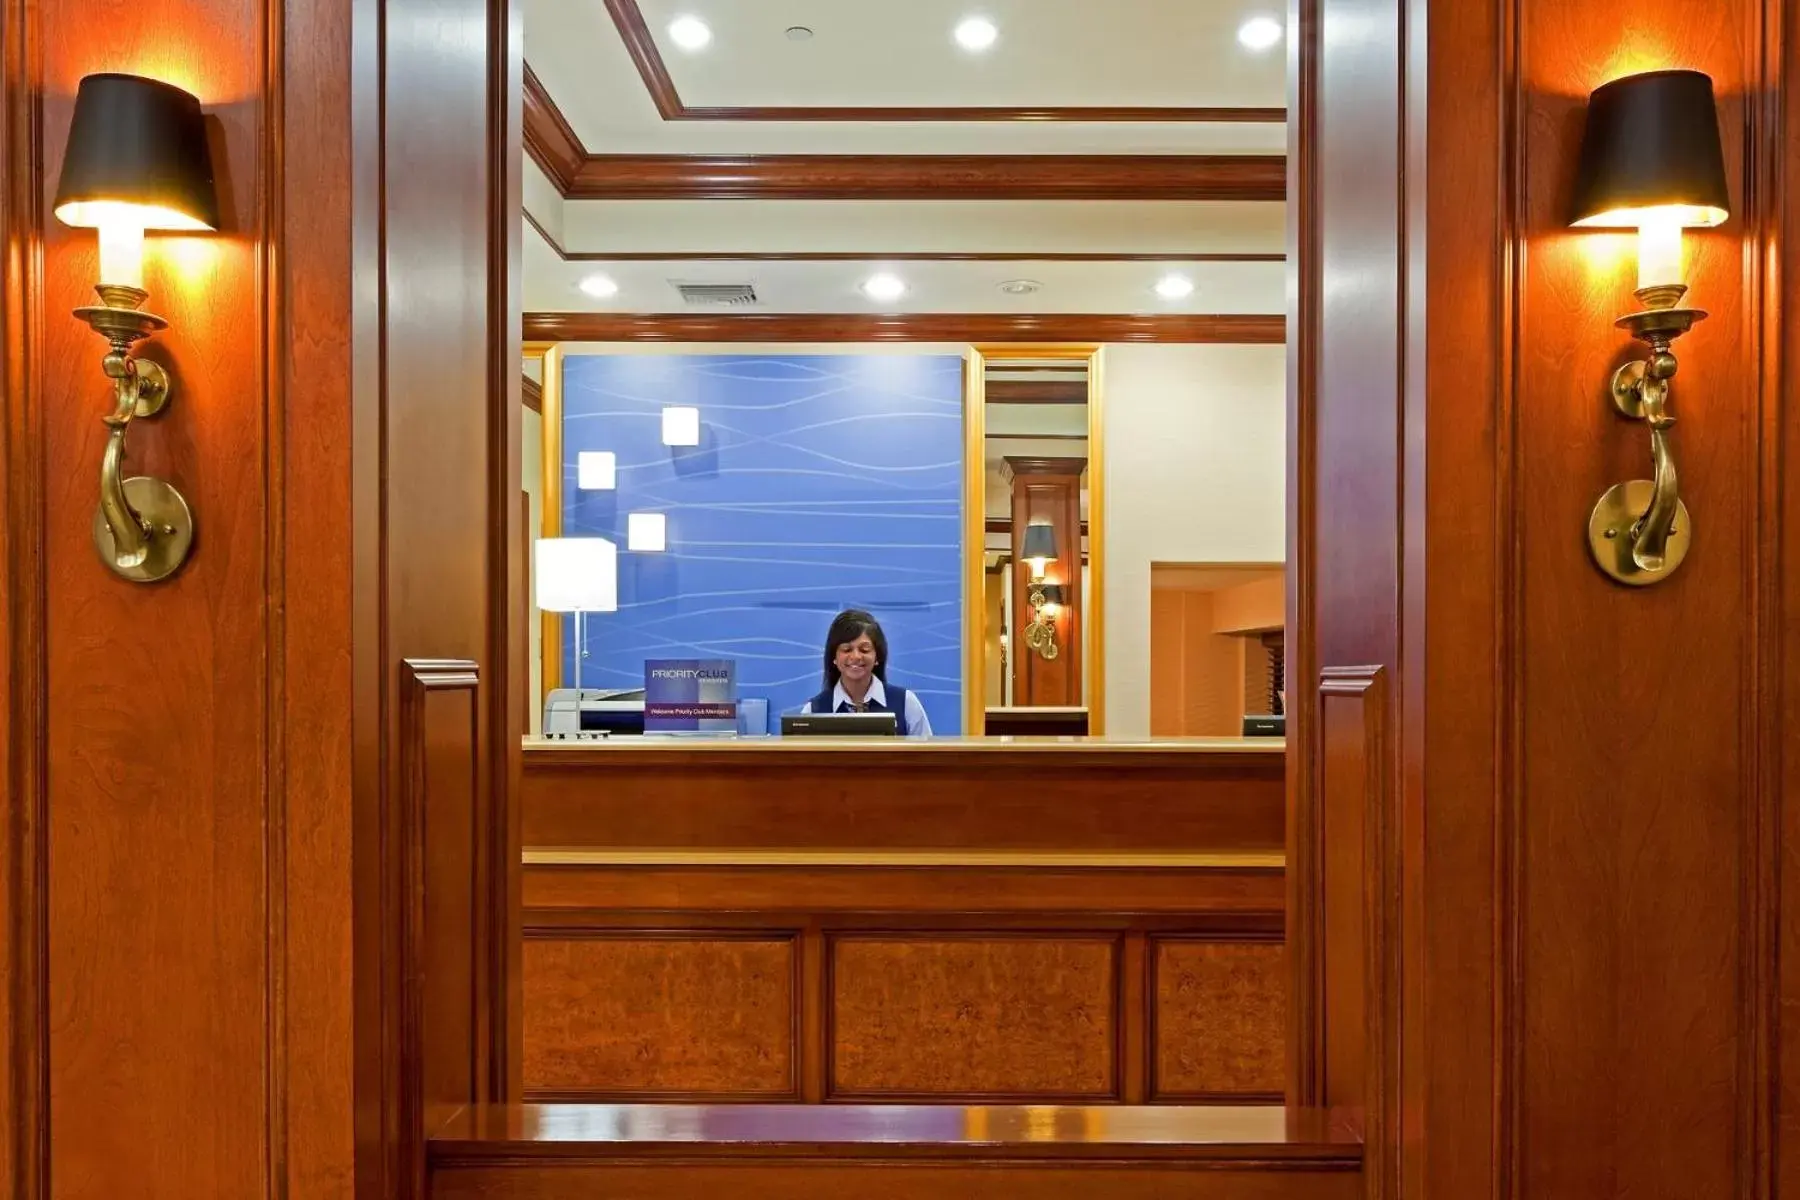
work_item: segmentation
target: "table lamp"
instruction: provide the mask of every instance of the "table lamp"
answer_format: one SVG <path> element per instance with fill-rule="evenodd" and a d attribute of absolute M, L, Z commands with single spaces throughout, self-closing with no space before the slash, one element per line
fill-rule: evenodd
<path fill-rule="evenodd" d="M 595 537 L 556 537 L 536 540 L 533 552 L 533 578 L 537 607 L 544 611 L 575 613 L 577 634 L 576 690 L 582 689 L 582 663 L 586 659 L 585 616 L 591 612 L 617 612 L 617 547 L 611 540 Z"/>

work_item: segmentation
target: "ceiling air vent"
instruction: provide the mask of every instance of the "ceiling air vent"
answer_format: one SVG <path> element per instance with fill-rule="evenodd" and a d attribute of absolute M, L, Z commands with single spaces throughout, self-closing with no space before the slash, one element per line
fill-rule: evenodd
<path fill-rule="evenodd" d="M 672 281 L 685 303 L 691 306 L 718 307 L 736 307 L 753 306 L 760 303 L 752 284 L 686 283 Z"/>

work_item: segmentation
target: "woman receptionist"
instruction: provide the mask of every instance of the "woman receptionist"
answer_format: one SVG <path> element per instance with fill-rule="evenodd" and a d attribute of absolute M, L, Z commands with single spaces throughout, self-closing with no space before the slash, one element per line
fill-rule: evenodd
<path fill-rule="evenodd" d="M 932 736 L 928 717 L 919 699 L 906 689 L 886 682 L 888 650 L 886 637 L 873 615 L 860 610 L 847 610 L 837 615 L 829 629 L 824 650 L 824 690 L 801 709 L 805 714 L 877 712 L 894 712 L 899 736 L 925 738 Z"/>

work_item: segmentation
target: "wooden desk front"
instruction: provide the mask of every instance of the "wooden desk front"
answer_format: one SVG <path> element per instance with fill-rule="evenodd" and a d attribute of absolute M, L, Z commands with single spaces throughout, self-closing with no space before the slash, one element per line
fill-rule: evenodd
<path fill-rule="evenodd" d="M 525 1082 L 530 1100 L 1205 1102 L 1278 1100 L 1282 1084 L 1287 985 L 1282 942 L 1283 754 L 1265 743 L 1151 743 L 885 742 L 632 743 L 528 746 L 523 779 Z"/>

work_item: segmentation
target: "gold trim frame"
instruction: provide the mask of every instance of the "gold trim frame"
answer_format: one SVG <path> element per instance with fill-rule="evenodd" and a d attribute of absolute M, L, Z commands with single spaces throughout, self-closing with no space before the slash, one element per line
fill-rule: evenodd
<path fill-rule="evenodd" d="M 965 735 L 980 736 L 985 732 L 985 664 L 983 634 L 983 571 L 985 551 L 985 374 L 989 362 L 1024 359 L 1083 361 L 1087 376 L 1087 418 L 1088 564 L 1083 635 L 1085 678 L 1084 696 L 1090 738 L 1104 736 L 1106 679 L 1104 623 L 1105 617 L 1104 346 L 1090 343 L 1013 343 L 974 346 L 968 354 L 964 425 L 965 511 L 964 542 L 964 617 Z"/>
<path fill-rule="evenodd" d="M 541 416 L 540 473 L 542 493 L 540 497 L 540 537 L 557 537 L 561 534 L 562 450 L 562 370 L 563 346 L 559 343 L 530 342 L 523 346 L 523 358 L 540 363 Z M 551 690 L 561 686 L 562 644 L 562 614 L 539 611 L 541 634 L 540 661 L 541 694 L 536 699 L 541 712 Z"/>

